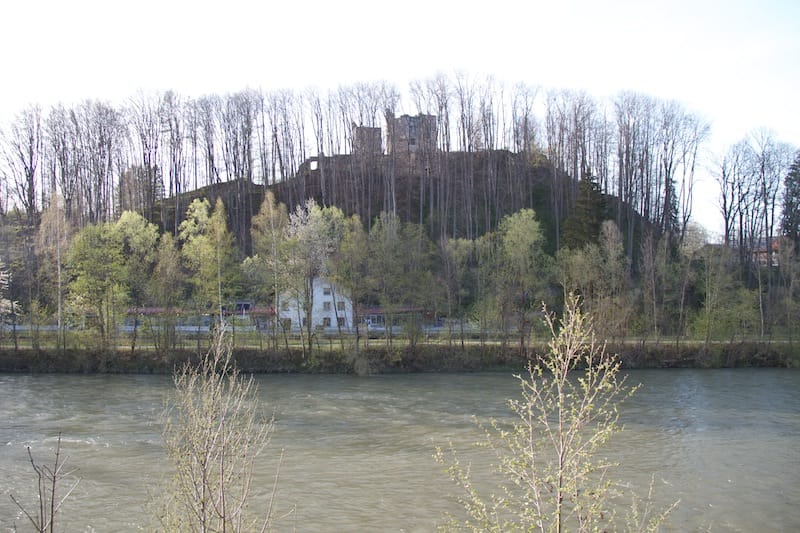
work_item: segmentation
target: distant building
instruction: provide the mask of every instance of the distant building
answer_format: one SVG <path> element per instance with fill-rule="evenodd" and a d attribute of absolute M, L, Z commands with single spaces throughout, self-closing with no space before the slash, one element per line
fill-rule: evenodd
<path fill-rule="evenodd" d="M 318 278 L 313 281 L 313 306 L 311 313 L 312 329 L 329 333 L 335 333 L 341 331 L 350 331 L 354 328 L 353 317 L 353 306 L 351 300 L 339 292 L 331 282 L 323 278 Z M 284 332 L 298 332 L 306 327 L 305 321 L 307 316 L 304 303 L 294 295 L 288 293 L 282 297 L 278 312 Z"/>
<path fill-rule="evenodd" d="M 768 247 L 766 239 L 761 239 L 756 243 L 751 251 L 751 255 L 753 262 L 763 267 L 767 267 L 770 262 L 772 267 L 780 267 L 780 251 L 782 243 L 790 241 L 787 237 L 778 236 L 773 238 Z"/>

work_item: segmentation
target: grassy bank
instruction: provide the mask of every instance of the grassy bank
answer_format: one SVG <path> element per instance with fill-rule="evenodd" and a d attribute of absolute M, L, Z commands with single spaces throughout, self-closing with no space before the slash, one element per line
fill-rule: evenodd
<path fill-rule="evenodd" d="M 300 348 L 294 347 L 275 350 L 248 348 L 236 348 L 233 353 L 239 367 L 243 372 L 262 373 L 351 373 L 366 374 L 479 371 L 506 369 L 516 372 L 525 368 L 527 360 L 515 347 L 496 345 L 466 345 L 420 344 L 415 346 L 397 346 L 390 348 L 382 345 L 361 349 L 357 355 L 342 349 L 318 350 L 309 356 L 304 356 Z M 800 367 L 800 347 L 789 343 L 766 343 L 746 342 L 715 344 L 706 347 L 690 343 L 650 344 L 634 343 L 611 346 L 609 350 L 620 355 L 624 368 L 723 368 L 746 367 Z M 0 348 L 0 372 L 68 373 L 171 373 L 176 366 L 199 355 L 197 350 L 184 349 L 169 351 L 144 350 L 140 351 L 121 350 L 111 351 L 69 349 L 60 351 L 44 349 Z M 533 353 L 542 353 L 544 347 L 533 348 Z"/>

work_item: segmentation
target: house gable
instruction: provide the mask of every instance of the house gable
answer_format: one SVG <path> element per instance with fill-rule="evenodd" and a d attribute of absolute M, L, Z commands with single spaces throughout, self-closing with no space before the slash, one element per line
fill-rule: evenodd
<path fill-rule="evenodd" d="M 311 310 L 312 329 L 331 332 L 352 331 L 355 326 L 353 322 L 354 315 L 352 302 L 335 285 L 325 278 L 316 278 L 313 282 L 313 306 Z M 278 311 L 280 319 L 288 331 L 296 332 L 305 327 L 306 313 L 305 302 L 299 300 L 295 295 L 286 294 L 281 297 L 281 304 Z"/>

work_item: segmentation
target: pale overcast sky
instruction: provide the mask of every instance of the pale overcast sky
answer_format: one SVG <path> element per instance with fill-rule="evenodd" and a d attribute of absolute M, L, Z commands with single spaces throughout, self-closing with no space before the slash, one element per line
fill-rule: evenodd
<path fill-rule="evenodd" d="M 388 80 L 405 92 L 409 81 L 460 70 L 511 84 L 521 81 L 547 89 L 580 88 L 597 97 L 611 96 L 624 89 L 679 101 L 711 122 L 713 135 L 711 149 L 717 153 L 759 127 L 769 129 L 780 140 L 800 147 L 800 115 L 797 104 L 800 87 L 800 4 L 797 0 L 541 1 L 496 0 L 485 2 L 406 0 L 402 2 L 281 0 L 205 2 L 194 0 L 140 0 L 133 2 L 82 0 L 11 0 L 3 7 L 0 22 L 0 119 L 4 124 L 13 113 L 34 102 L 46 107 L 57 102 L 74 103 L 90 97 L 120 103 L 140 90 L 173 90 L 188 96 L 235 91 L 246 88 L 331 88 L 352 83 Z M 704 224 L 718 215 L 713 204 L 698 204 L 695 211 Z"/>

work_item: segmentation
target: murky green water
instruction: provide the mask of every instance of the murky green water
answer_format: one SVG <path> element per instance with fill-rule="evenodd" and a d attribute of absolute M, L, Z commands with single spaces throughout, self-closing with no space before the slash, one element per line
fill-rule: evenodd
<path fill-rule="evenodd" d="M 318 531 L 432 531 L 444 511 L 458 511 L 454 487 L 432 457 L 435 445 L 451 441 L 462 451 L 481 437 L 471 418 L 506 417 L 505 399 L 519 395 L 517 380 L 506 374 L 423 375 L 358 377 L 344 376 L 258 376 L 259 393 L 267 414 L 274 411 L 277 425 L 271 446 L 258 466 L 257 483 L 262 491 L 271 487 L 278 449 L 285 448 L 277 502 L 280 511 L 297 505 L 297 514 L 279 530 Z M 632 371 L 630 380 L 643 386 L 621 411 L 625 431 L 614 439 L 606 454 L 623 465 L 614 475 L 646 489 L 653 472 L 661 502 L 681 500 L 668 529 L 678 531 L 800 531 L 800 372 L 792 370 L 745 370 Z M 63 434 L 63 451 L 82 480 L 64 508 L 59 523 L 65 531 L 128 531 L 148 528 L 146 505 L 168 466 L 161 446 L 159 416 L 172 385 L 169 376 L 0 375 L 0 531 L 25 524 L 7 494 L 31 501 L 34 485 L 24 446 L 30 445 L 38 459 L 51 460 L 58 432 Z"/>

